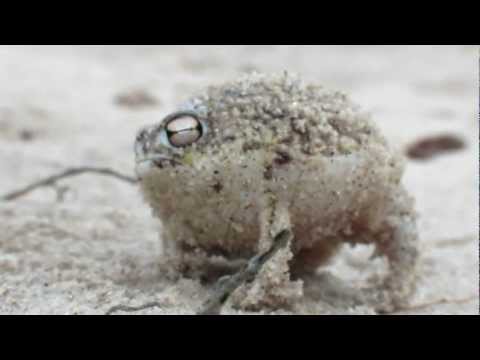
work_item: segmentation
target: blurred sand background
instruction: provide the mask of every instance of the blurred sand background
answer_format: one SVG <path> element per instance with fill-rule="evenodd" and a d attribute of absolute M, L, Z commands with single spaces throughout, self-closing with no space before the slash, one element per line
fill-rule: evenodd
<path fill-rule="evenodd" d="M 0 46 L 0 195 L 70 166 L 93 166 L 110 167 L 133 176 L 133 142 L 136 131 L 143 125 L 158 121 L 193 91 L 206 85 L 223 81 L 252 70 L 297 72 L 307 80 L 350 93 L 352 99 L 370 111 L 391 142 L 402 151 L 411 143 L 423 137 L 446 133 L 459 138 L 466 144 L 464 148 L 421 161 L 408 160 L 404 183 L 417 199 L 422 254 L 418 288 L 411 305 L 441 302 L 398 312 L 418 314 L 477 314 L 479 309 L 478 102 L 478 46 L 261 46 Z M 0 202 L 0 314 L 101 314 L 115 304 L 137 305 L 157 299 L 164 306 L 137 312 L 153 314 L 193 314 L 209 292 L 197 281 L 186 279 L 175 282 L 165 277 L 162 267 L 157 225 L 135 186 L 99 176 L 82 175 L 36 191 L 13 202 Z M 367 260 L 371 248 L 344 249 L 328 270 L 356 285 L 383 266 Z M 307 300 L 291 311 L 283 310 L 274 313 L 372 313 L 371 309 L 360 307 L 347 309 L 320 301 Z M 223 313 L 239 313 L 226 305 Z"/>

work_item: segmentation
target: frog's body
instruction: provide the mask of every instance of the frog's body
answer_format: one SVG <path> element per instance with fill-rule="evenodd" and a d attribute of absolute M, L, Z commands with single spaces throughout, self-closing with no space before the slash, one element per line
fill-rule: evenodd
<path fill-rule="evenodd" d="M 388 145 L 373 123 L 342 93 L 329 91 L 321 87 L 305 86 L 297 79 L 284 74 L 270 76 L 255 74 L 221 86 L 213 87 L 186 103 L 180 110 L 201 119 L 204 129 L 201 137 L 189 146 L 178 147 L 164 146 L 156 140 L 165 124 L 155 125 L 143 131 L 137 142 L 137 172 L 142 180 L 142 189 L 155 214 L 161 219 L 164 231 L 163 239 L 167 255 L 185 257 L 200 249 L 209 255 L 222 255 L 228 258 L 246 258 L 267 247 L 273 235 L 284 228 L 292 229 L 294 239 L 284 258 L 283 272 L 293 269 L 298 274 L 311 272 L 331 257 L 342 243 L 375 243 L 380 254 L 386 255 L 391 264 L 391 274 L 384 286 L 392 294 L 390 303 L 398 304 L 404 300 L 413 287 L 413 272 L 417 258 L 415 218 L 411 199 L 405 192 L 400 182 L 403 171 L 403 161 Z M 157 162 L 145 158 L 159 153 L 171 160 Z"/>

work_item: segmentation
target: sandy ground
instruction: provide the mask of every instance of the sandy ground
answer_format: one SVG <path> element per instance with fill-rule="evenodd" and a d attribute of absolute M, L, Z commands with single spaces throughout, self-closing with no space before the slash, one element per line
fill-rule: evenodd
<path fill-rule="evenodd" d="M 160 119 L 193 90 L 210 83 L 216 83 L 254 69 L 265 71 L 287 70 L 299 73 L 308 80 L 349 92 L 354 100 L 370 111 L 391 142 L 400 149 L 422 137 L 445 133 L 459 136 L 465 143 L 465 149 L 445 153 L 424 161 L 408 161 L 404 182 L 417 199 L 422 253 L 418 289 L 412 300 L 412 308 L 399 313 L 432 314 L 477 314 L 479 309 L 478 176 L 478 48 L 463 46 L 302 46 L 298 47 L 278 46 L 73 46 L 0 46 L 0 194 L 71 166 L 107 166 L 133 175 L 132 143 L 137 128 Z M 209 293 L 198 281 L 185 279 L 175 282 L 168 279 L 162 267 L 157 227 L 135 186 L 99 176 L 82 175 L 36 191 L 13 202 L 0 202 L 0 314 L 101 314 L 115 304 L 137 305 L 155 300 L 161 303 L 161 307 L 138 312 L 157 314 L 193 314 Z M 359 283 L 383 265 L 368 260 L 370 248 L 345 248 L 327 271 L 354 283 Z M 306 300 L 291 311 L 282 310 L 275 313 L 372 313 L 372 309 L 360 307 L 346 309 L 321 300 Z M 120 96 L 132 92 L 145 91 L 143 98 L 132 104 Z M 222 313 L 238 313 L 227 305 Z"/>

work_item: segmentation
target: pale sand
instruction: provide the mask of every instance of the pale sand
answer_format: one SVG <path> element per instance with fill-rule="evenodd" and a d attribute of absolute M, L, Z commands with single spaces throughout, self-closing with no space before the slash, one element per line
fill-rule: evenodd
<path fill-rule="evenodd" d="M 477 314 L 479 306 L 478 189 L 478 47 L 454 46 L 346 46 L 296 47 L 274 46 L 188 46 L 88 47 L 50 46 L 20 47 L 0 46 L 0 194 L 70 166 L 107 166 L 133 175 L 133 138 L 138 127 L 159 120 L 194 90 L 205 85 L 233 78 L 241 72 L 256 69 L 262 71 L 286 70 L 301 74 L 305 79 L 349 92 L 354 100 L 370 111 L 391 142 L 401 149 L 420 137 L 442 133 L 458 134 L 468 145 L 464 150 L 444 154 L 427 161 L 408 161 L 404 182 L 417 199 L 422 254 L 418 288 L 411 305 L 447 300 L 443 303 L 400 312 L 422 314 Z M 0 314 L 102 314 L 110 307 L 120 303 L 132 305 L 158 300 L 164 306 L 137 312 L 157 314 L 195 313 L 209 291 L 196 281 L 185 279 L 176 282 L 168 280 L 162 267 L 157 225 L 135 187 L 112 179 L 85 175 L 60 182 L 56 188 L 43 188 L 13 202 L 0 202 Z M 353 284 L 382 269 L 383 263 L 367 261 L 371 248 L 344 249 L 328 270 Z M 294 310 L 299 313 L 372 313 L 371 309 L 359 307 L 348 310 L 325 302 L 307 299 Z M 145 107 L 119 106 L 115 96 L 141 88 L 158 101 L 147 99 Z M 222 313 L 238 313 L 227 305 Z"/>

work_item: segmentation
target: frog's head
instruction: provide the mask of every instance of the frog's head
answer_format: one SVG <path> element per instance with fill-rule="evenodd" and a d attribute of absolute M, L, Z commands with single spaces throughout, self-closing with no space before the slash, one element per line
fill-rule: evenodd
<path fill-rule="evenodd" d="M 181 110 L 168 115 L 158 124 L 146 127 L 140 130 L 137 134 L 134 147 L 137 176 L 141 179 L 145 174 L 153 169 L 159 169 L 168 171 L 168 168 L 191 165 L 193 153 L 195 154 L 198 146 L 204 145 L 207 140 L 207 135 L 209 130 L 206 119 L 198 112 L 191 110 Z"/>
<path fill-rule="evenodd" d="M 263 153 L 260 147 L 250 141 L 246 142 L 248 131 L 252 131 L 250 127 L 243 126 L 244 122 L 233 116 L 223 118 L 215 108 L 208 107 L 204 102 L 198 106 L 188 109 L 182 108 L 168 115 L 159 122 L 139 131 L 135 141 L 135 168 L 143 194 L 152 207 L 162 218 L 174 213 L 188 213 L 196 211 L 205 204 L 218 203 L 232 203 L 234 208 L 241 206 L 248 206 L 254 201 L 259 183 L 263 177 Z M 193 223 L 197 217 L 191 215 L 189 218 Z"/>

